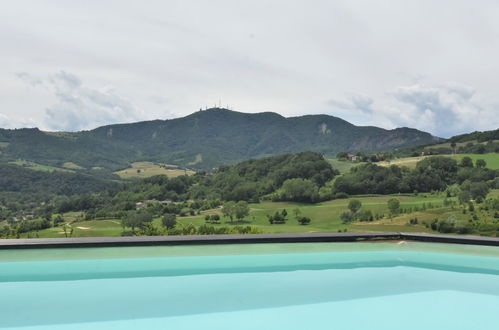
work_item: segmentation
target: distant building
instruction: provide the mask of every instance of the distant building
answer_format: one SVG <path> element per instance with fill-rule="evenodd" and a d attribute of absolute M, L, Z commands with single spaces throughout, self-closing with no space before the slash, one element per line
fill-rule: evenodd
<path fill-rule="evenodd" d="M 353 162 L 356 162 L 358 160 L 358 156 L 352 154 L 348 154 L 347 157 L 347 159 Z"/>
<path fill-rule="evenodd" d="M 136 210 L 139 210 L 147 207 L 150 205 L 154 204 L 169 205 L 173 203 L 173 201 L 169 200 L 165 200 L 161 201 L 157 200 L 153 199 L 155 200 L 147 200 L 143 202 L 138 202 L 134 205 L 136 206 Z"/>

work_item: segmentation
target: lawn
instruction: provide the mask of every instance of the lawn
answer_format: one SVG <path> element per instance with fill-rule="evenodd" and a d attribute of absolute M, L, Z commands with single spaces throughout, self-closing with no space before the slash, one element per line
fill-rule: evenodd
<path fill-rule="evenodd" d="M 123 229 L 119 220 L 110 220 L 97 220 L 74 222 L 69 226 L 66 227 L 66 232 L 69 237 L 70 235 L 70 230 L 73 229 L 72 237 L 96 237 L 117 236 L 121 236 Z M 60 226 L 37 231 L 38 237 L 43 238 L 64 237 L 66 236 L 63 227 Z M 21 236 L 23 237 L 27 237 L 27 233 Z M 66 214 L 64 219 L 67 219 Z"/>
<path fill-rule="evenodd" d="M 213 226 L 222 226 L 249 225 L 254 226 L 265 233 L 294 233 L 347 231 L 352 232 L 379 232 L 383 231 L 408 232 L 434 232 L 424 226 L 424 222 L 431 223 L 434 219 L 445 218 L 452 216 L 459 220 L 468 221 L 471 216 L 469 212 L 464 215 L 460 206 L 443 206 L 445 194 L 420 194 L 414 195 L 359 196 L 348 199 L 342 199 L 313 204 L 306 204 L 286 202 L 265 202 L 250 204 L 250 214 L 242 221 L 236 221 L 230 222 L 228 218 L 222 217 L 221 223 Z M 74 221 L 71 225 L 74 231 L 72 237 L 120 236 L 123 230 L 120 220 L 115 219 L 80 221 L 81 213 L 64 214 L 65 221 Z M 348 209 L 348 204 L 351 199 L 358 199 L 362 204 L 362 209 L 369 210 L 374 214 L 385 215 L 382 219 L 369 222 L 354 222 L 350 224 L 344 224 L 340 219 L 340 214 Z M 394 197 L 400 200 L 403 209 L 425 206 L 427 210 L 401 214 L 390 219 L 386 201 Z M 205 224 L 205 215 L 210 214 L 221 214 L 221 209 L 202 211 L 200 215 L 184 217 L 177 217 L 177 227 L 186 226 L 190 224 L 197 226 Z M 288 221 L 284 224 L 270 224 L 266 215 L 273 215 L 276 211 L 281 212 L 284 208 L 288 212 Z M 38 237 L 65 237 L 62 227 L 45 229 L 38 232 Z M 302 216 L 310 217 L 313 221 L 308 225 L 301 225 L 294 219 L 293 209 L 299 209 Z M 482 224 L 496 223 L 495 219 L 485 211 L 476 210 Z M 155 218 L 153 222 L 154 226 L 161 226 L 161 218 Z M 418 218 L 418 224 L 409 225 L 409 219 Z M 499 190 L 495 190 L 489 195 L 495 197 L 499 196 Z"/>
<path fill-rule="evenodd" d="M 305 204 L 285 202 L 263 202 L 250 205 L 251 209 L 250 215 L 246 219 L 240 223 L 234 222 L 234 224 L 247 225 L 253 225 L 267 233 L 287 233 L 310 232 L 336 232 L 340 230 L 354 231 L 409 231 L 428 232 L 429 230 L 421 225 L 407 226 L 408 219 L 403 216 L 391 220 L 387 218 L 369 223 L 359 222 L 347 225 L 342 223 L 340 219 L 340 214 L 348 209 L 349 199 L 341 199 L 315 204 Z M 354 198 L 361 201 L 365 210 L 371 210 L 373 214 L 384 214 L 388 215 L 387 202 L 390 198 L 395 197 L 400 200 L 402 208 L 412 207 L 430 203 L 441 206 L 444 198 L 442 195 L 435 196 L 428 194 L 429 195 L 411 196 L 384 196 L 360 197 Z M 281 212 L 284 208 L 288 211 L 288 220 L 286 224 L 276 224 L 272 225 L 268 222 L 267 215 L 271 215 L 277 211 Z M 199 216 L 178 218 L 179 222 L 185 224 L 191 223 L 195 225 L 200 225 L 205 223 L 204 216 L 211 213 L 220 213 L 220 210 L 215 211 L 211 210 L 206 212 Z M 303 216 L 311 217 L 312 221 L 310 225 L 301 225 L 294 219 L 293 210 L 298 208 Z M 227 219 L 222 219 L 223 224 L 228 224 Z"/>

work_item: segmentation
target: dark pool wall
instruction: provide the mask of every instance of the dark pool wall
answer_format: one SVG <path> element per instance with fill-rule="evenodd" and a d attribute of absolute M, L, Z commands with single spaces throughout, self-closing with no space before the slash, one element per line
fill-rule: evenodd
<path fill-rule="evenodd" d="M 170 245 L 192 245 L 215 244 L 243 244 L 266 243 L 295 243 L 340 242 L 385 241 L 398 241 L 403 240 L 438 243 L 471 244 L 476 245 L 499 246 L 499 238 L 474 236 L 462 236 L 389 232 L 381 233 L 311 233 L 240 235 L 204 235 L 182 236 L 152 236 L 130 237 L 106 237 L 84 238 L 18 239 L 0 239 L 0 249 L 30 249 L 66 247 L 73 247 L 77 248 L 88 247 L 145 246 Z"/>

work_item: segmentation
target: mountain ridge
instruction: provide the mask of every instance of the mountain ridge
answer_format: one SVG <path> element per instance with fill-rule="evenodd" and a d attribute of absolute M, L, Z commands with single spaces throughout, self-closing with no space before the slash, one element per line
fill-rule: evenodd
<path fill-rule="evenodd" d="M 11 130 L 0 129 L 0 160 L 25 159 L 51 165 L 59 165 L 65 162 L 73 162 L 86 168 L 102 167 L 114 170 L 126 167 L 132 162 L 142 160 L 168 163 L 198 169 L 209 169 L 222 165 L 262 156 L 310 151 L 316 151 L 331 157 L 340 151 L 354 152 L 359 151 L 370 152 L 385 151 L 437 142 L 441 139 L 425 132 L 410 128 L 399 128 L 388 130 L 373 126 L 356 126 L 341 118 L 323 114 L 286 117 L 273 112 L 249 113 L 239 112 L 221 108 L 213 108 L 195 112 L 187 116 L 173 119 L 144 121 L 134 123 L 114 124 L 102 126 L 91 130 L 76 132 L 45 132 L 35 128 Z"/>

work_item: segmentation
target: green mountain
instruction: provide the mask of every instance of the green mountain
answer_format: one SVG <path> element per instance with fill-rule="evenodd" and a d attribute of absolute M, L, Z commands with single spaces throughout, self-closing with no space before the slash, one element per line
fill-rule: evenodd
<path fill-rule="evenodd" d="M 66 162 L 72 162 L 87 169 L 98 167 L 114 170 L 124 168 L 134 161 L 150 161 L 168 163 L 198 169 L 210 169 L 221 165 L 261 156 L 312 151 L 320 152 L 330 157 L 341 151 L 355 152 L 360 151 L 368 152 L 385 151 L 432 143 L 441 139 L 424 132 L 408 128 L 399 128 L 390 130 L 369 126 L 363 127 L 353 125 L 346 121 L 336 117 L 325 115 L 310 115 L 286 118 L 278 114 L 269 112 L 253 114 L 237 112 L 219 108 L 214 108 L 197 112 L 182 118 L 103 126 L 93 130 L 73 133 L 59 132 L 45 132 L 35 129 L 0 130 L 0 161 L 11 161 L 17 159 L 23 159 L 54 166 L 61 166 Z"/>

